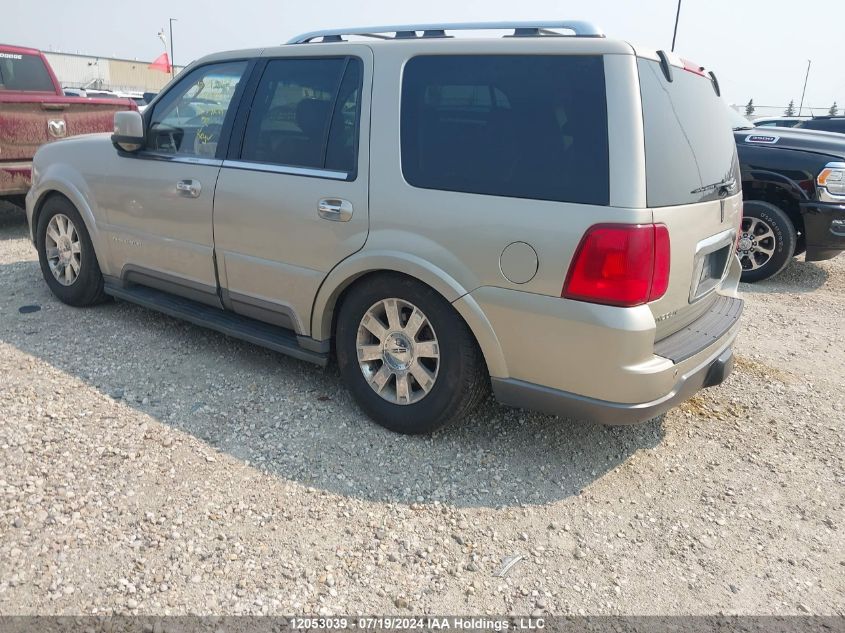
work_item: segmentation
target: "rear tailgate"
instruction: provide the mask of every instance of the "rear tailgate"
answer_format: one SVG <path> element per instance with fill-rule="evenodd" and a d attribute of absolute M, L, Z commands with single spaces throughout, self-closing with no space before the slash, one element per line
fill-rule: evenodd
<path fill-rule="evenodd" d="M 742 208 L 741 185 L 735 144 L 726 105 L 716 93 L 713 82 L 698 71 L 671 66 L 672 82 L 668 81 L 658 61 L 640 58 L 638 62 L 642 98 L 646 148 L 647 204 L 653 211 L 654 222 L 665 224 L 669 230 L 671 249 L 670 279 L 666 295 L 650 304 L 657 324 L 656 340 L 660 340 L 684 328 L 710 310 L 718 297 L 716 293 L 735 255 L 734 246 Z"/>
<path fill-rule="evenodd" d="M 720 201 L 713 201 L 697 204 L 657 208 L 653 210 L 654 222 L 665 224 L 669 229 L 671 244 L 670 282 L 666 294 L 660 299 L 650 304 L 657 324 L 656 341 L 661 339 L 685 327 L 703 315 L 713 304 L 717 297 L 716 292 L 735 254 L 734 244 L 741 215 L 741 195 L 735 195 Z"/>

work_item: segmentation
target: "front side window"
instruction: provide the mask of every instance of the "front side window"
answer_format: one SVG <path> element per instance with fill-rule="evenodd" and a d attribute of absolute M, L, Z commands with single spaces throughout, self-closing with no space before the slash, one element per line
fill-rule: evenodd
<path fill-rule="evenodd" d="M 247 123 L 240 159 L 258 163 L 354 172 L 357 144 L 362 74 L 362 63 L 358 58 L 338 58 L 300 59 L 279 59 L 269 62 L 259 83 Z"/>
<path fill-rule="evenodd" d="M 158 102 L 152 114 L 147 141 L 147 149 L 162 153 L 210 158 L 215 157 L 224 122 L 236 90 L 247 66 L 246 61 L 207 65 L 196 69 L 183 79 Z"/>
<path fill-rule="evenodd" d="M 526 55 L 446 55 L 413 57 L 406 65 L 403 77 L 401 113 L 401 155 L 403 175 L 409 184 L 422 188 L 522 198 L 602 205 L 609 204 L 609 170 L 606 95 L 602 56 Z"/>

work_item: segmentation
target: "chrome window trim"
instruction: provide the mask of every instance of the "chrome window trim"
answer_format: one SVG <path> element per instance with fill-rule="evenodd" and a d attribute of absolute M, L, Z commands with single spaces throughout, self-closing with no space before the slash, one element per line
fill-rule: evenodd
<path fill-rule="evenodd" d="M 348 172 L 343 172 L 319 168 L 310 168 L 255 162 L 236 160 L 224 160 L 221 167 L 228 168 L 300 176 L 323 178 L 335 180 L 348 180 L 349 176 Z"/>
<path fill-rule="evenodd" d="M 184 164 L 203 165 L 217 167 L 221 167 L 224 161 L 220 159 L 196 157 L 188 155 L 166 154 L 143 151 L 126 154 L 129 156 L 149 160 L 156 160 L 168 162 Z"/>

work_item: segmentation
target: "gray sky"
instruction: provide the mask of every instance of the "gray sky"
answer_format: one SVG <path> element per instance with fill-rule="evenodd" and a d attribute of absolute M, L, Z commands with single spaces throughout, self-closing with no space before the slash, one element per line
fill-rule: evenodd
<path fill-rule="evenodd" d="M 150 60 L 162 53 L 162 45 L 156 34 L 173 16 L 180 21 L 174 23 L 175 61 L 179 66 L 212 51 L 279 44 L 299 32 L 325 28 L 376 24 L 574 18 L 595 22 L 610 36 L 655 48 L 670 49 L 677 0 L 416 0 L 377 0 L 366 2 L 343 0 L 217 0 L 121 0 L 3 0 L 0 42 L 69 52 Z M 815 0 L 788 3 L 784 0 L 683 0 L 676 52 L 716 72 L 728 102 L 745 104 L 751 97 L 759 105 L 784 105 L 791 99 L 799 103 L 808 58 L 813 60 L 805 104 L 827 108 L 835 100 L 845 107 L 845 69 L 841 61 L 842 28 L 845 23 L 845 1 Z"/>

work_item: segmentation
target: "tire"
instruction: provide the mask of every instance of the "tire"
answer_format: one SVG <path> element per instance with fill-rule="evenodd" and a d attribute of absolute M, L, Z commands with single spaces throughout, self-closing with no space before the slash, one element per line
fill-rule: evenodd
<path fill-rule="evenodd" d="M 481 352 L 470 330 L 451 305 L 433 289 L 406 276 L 391 273 L 368 278 L 352 287 L 343 300 L 338 316 L 336 331 L 336 354 L 341 375 L 350 392 L 363 411 L 377 423 L 391 431 L 407 434 L 426 434 L 469 414 L 489 392 L 489 378 Z M 387 313 L 389 309 L 394 315 L 393 323 Z M 436 350 L 437 358 L 431 356 Z"/>
<path fill-rule="evenodd" d="M 797 232 L 787 214 L 779 208 L 768 202 L 750 200 L 744 202 L 742 226 L 737 247 L 737 252 L 743 269 L 741 278 L 743 282 L 753 283 L 775 276 L 787 266 L 795 254 L 797 245 Z"/>
<path fill-rule="evenodd" d="M 102 302 L 106 297 L 103 291 L 103 278 L 90 237 L 82 217 L 72 203 L 66 197 L 55 195 L 47 199 L 39 215 L 36 233 L 36 246 L 43 276 L 53 294 L 63 303 L 77 307 L 89 306 Z M 52 239 L 57 235 L 57 226 L 60 241 Z M 63 225 L 66 232 L 60 232 Z M 72 271 L 67 274 L 68 267 Z"/>

